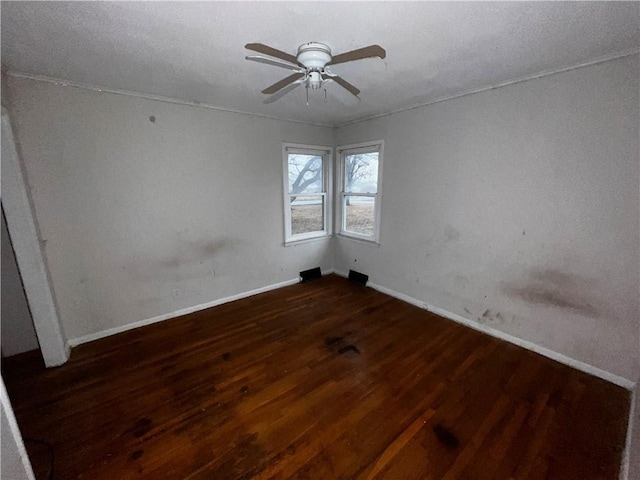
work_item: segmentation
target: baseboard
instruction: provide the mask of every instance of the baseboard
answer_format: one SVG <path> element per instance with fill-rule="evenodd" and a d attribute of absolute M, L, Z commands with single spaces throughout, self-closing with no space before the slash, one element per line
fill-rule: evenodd
<path fill-rule="evenodd" d="M 269 285 L 256 289 L 244 292 L 198 305 L 182 309 L 169 313 L 112 328 L 95 333 L 75 338 L 68 340 L 68 344 L 72 347 L 93 341 L 130 330 L 192 313 L 262 293 L 298 283 L 300 278 L 293 279 Z M 332 271 L 323 272 L 323 274 L 333 273 Z"/>
<path fill-rule="evenodd" d="M 634 390 L 635 382 L 564 355 L 526 340 L 524 340 L 488 326 L 480 324 L 474 321 L 383 286 L 371 282 L 367 285 L 376 290 L 408 303 L 492 336 L 527 349 L 586 373 L 593 375 L 630 390 Z M 300 278 L 296 278 L 226 297 L 202 304 L 182 309 L 166 314 L 116 327 L 99 332 L 68 340 L 68 345 L 72 347 L 126 331 L 213 307 L 226 303 L 298 283 Z M 322 275 L 335 274 L 343 277 L 347 277 L 346 273 L 336 269 L 322 270 Z"/>
<path fill-rule="evenodd" d="M 631 401 L 625 446 L 623 453 L 621 468 L 619 478 L 619 480 L 632 480 L 629 476 L 629 471 L 630 467 L 633 430 L 634 428 L 640 428 L 640 425 L 635 426 L 634 421 L 637 395 L 639 386 L 636 383 L 636 388 L 632 391 Z"/>
<path fill-rule="evenodd" d="M 601 369 L 581 361 L 574 359 L 532 342 L 516 337 L 485 325 L 480 324 L 474 321 L 406 295 L 383 286 L 373 283 L 369 283 L 368 286 L 383 293 L 429 311 L 442 317 L 446 318 L 497 338 L 519 346 L 576 369 L 603 379 L 620 386 L 629 390 L 633 390 L 636 384 L 630 380 Z M 342 275 L 343 274 L 336 271 L 337 274 Z"/>

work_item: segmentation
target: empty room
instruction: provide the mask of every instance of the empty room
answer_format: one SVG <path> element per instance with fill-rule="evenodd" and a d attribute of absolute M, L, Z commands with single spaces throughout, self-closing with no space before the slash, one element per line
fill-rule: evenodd
<path fill-rule="evenodd" d="M 302 479 L 481 480 L 485 479 L 640 480 L 640 146 L 640 2 L 1 2 L 2 114 L 2 300 L 1 323 L 2 376 L 1 480 L 128 479 Z"/>

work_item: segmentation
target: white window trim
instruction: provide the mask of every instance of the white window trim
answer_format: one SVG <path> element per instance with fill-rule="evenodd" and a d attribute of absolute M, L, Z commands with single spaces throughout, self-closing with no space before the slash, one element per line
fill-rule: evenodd
<path fill-rule="evenodd" d="M 301 144 L 284 142 L 282 147 L 283 169 L 283 198 L 285 246 L 314 240 L 325 239 L 331 236 L 333 232 L 333 187 L 332 176 L 333 172 L 332 167 L 333 162 L 332 147 Z M 291 232 L 291 215 L 289 185 L 288 162 L 288 153 L 293 153 L 319 155 L 323 155 L 323 193 L 314 195 L 322 196 L 324 203 L 324 231 L 319 231 L 293 235 Z"/>
<path fill-rule="evenodd" d="M 339 236 L 378 245 L 380 244 L 381 191 L 383 167 L 384 147 L 384 140 L 376 140 L 362 143 L 341 146 L 337 147 L 336 154 L 339 161 L 336 176 L 337 193 L 336 198 L 336 209 L 337 231 Z M 368 152 L 379 151 L 378 164 L 378 184 L 377 193 L 373 194 L 363 194 L 344 191 L 344 170 L 345 166 L 344 159 L 347 154 L 356 153 L 359 151 Z M 375 218 L 374 233 L 372 236 L 359 234 L 345 230 L 344 201 L 345 196 L 349 195 L 360 196 L 370 196 L 375 198 L 375 207 L 374 214 Z"/>

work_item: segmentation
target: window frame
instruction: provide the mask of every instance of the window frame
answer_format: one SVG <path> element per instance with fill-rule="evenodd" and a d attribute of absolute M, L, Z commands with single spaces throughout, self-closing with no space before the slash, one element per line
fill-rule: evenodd
<path fill-rule="evenodd" d="M 380 245 L 380 231 L 381 193 L 383 167 L 384 147 L 384 140 L 376 140 L 372 141 L 340 146 L 336 148 L 336 155 L 339 160 L 336 183 L 337 186 L 336 205 L 337 232 L 339 236 Z M 345 156 L 356 153 L 369 153 L 371 152 L 378 152 L 378 171 L 377 188 L 375 194 L 367 193 L 345 192 L 345 169 L 346 165 Z M 375 202 L 374 211 L 374 231 L 373 235 L 366 235 L 346 230 L 345 197 L 352 196 L 373 197 Z"/>
<path fill-rule="evenodd" d="M 328 146 L 311 145 L 283 142 L 282 146 L 283 164 L 283 201 L 285 246 L 298 243 L 329 238 L 333 233 L 333 184 L 332 180 L 333 148 Z M 323 200 L 323 230 L 296 234 L 292 234 L 291 211 L 290 199 L 292 195 L 302 196 L 298 194 L 289 194 L 289 169 L 288 158 L 289 154 L 318 155 L 322 157 L 322 165 L 323 177 L 321 193 L 308 194 L 305 196 L 321 196 Z"/>

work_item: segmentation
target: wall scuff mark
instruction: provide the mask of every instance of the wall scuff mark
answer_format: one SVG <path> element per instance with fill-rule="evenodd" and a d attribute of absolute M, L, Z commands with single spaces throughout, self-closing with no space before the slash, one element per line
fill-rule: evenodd
<path fill-rule="evenodd" d="M 502 288 L 503 292 L 512 297 L 520 299 L 532 304 L 550 306 L 568 310 L 581 315 L 594 318 L 600 316 L 600 309 L 593 305 L 594 289 L 593 281 L 579 276 L 552 269 L 531 270 L 527 283 L 517 285 L 505 284 Z"/>
<path fill-rule="evenodd" d="M 137 258 L 128 262 L 121 267 L 137 279 L 146 281 L 156 279 L 160 277 L 167 278 L 167 271 L 172 279 L 177 280 L 211 277 L 215 277 L 215 270 L 210 263 L 219 255 L 222 250 L 229 250 L 232 244 L 231 239 L 224 237 L 219 237 L 215 239 L 207 239 L 196 241 L 183 239 L 164 255 L 154 258 Z"/>

